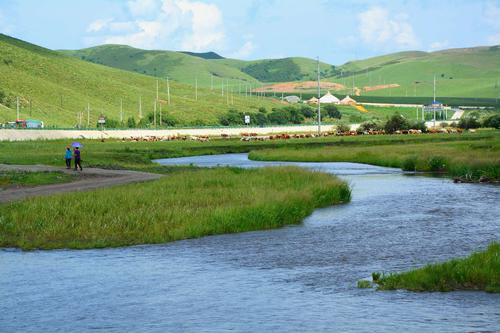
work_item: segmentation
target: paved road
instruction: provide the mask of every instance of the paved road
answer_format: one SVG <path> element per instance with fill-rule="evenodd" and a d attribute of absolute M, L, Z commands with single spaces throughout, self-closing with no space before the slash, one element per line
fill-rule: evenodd
<path fill-rule="evenodd" d="M 59 193 L 76 192 L 125 184 L 159 179 L 163 175 L 126 170 L 110 170 L 95 168 L 85 168 L 83 172 L 83 177 L 79 180 L 68 183 L 45 185 L 33 187 L 27 187 L 11 188 L 4 190 L 0 190 L 0 203 L 3 203 L 20 200 L 29 197 L 47 195 Z M 67 169 L 56 167 L 40 165 L 10 165 L 0 164 L 0 171 L 17 171 L 40 172 L 58 171 L 71 174 L 76 172 Z"/>

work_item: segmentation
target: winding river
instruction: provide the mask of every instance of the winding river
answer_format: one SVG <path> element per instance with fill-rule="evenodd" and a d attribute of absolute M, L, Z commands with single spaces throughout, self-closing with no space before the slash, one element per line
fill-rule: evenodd
<path fill-rule="evenodd" d="M 300 225 L 275 230 L 216 236 L 157 245 L 78 251 L 66 250 L 25 252 L 9 249 L 0 250 L 0 332 L 324 332 L 348 331 L 355 332 L 424 332 L 469 332 L 500 331 L 500 296 L 481 292 L 419 293 L 401 291 L 383 292 L 356 288 L 356 280 L 370 276 L 372 271 L 400 271 L 469 254 L 500 238 L 500 186 L 454 183 L 447 179 L 408 175 L 399 170 L 351 163 L 282 163 L 249 161 L 245 153 L 160 160 L 161 164 L 193 164 L 203 166 L 227 165 L 245 167 L 291 164 L 337 174 L 352 184 L 352 203 L 317 210 Z"/>

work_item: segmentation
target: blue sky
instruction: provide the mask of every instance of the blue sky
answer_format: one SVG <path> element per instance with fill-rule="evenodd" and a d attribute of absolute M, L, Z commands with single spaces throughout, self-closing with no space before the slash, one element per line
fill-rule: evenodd
<path fill-rule="evenodd" d="M 75 49 L 107 43 L 119 43 L 149 49 L 187 50 L 192 51 L 215 51 L 224 56 L 246 59 L 272 58 L 292 56 L 318 57 L 322 60 L 334 64 L 342 64 L 346 61 L 405 50 L 418 50 L 429 51 L 457 47 L 500 44 L 500 0 L 436 0 L 372 0 L 168 0 L 0 0 L 0 32 L 53 49 Z"/>

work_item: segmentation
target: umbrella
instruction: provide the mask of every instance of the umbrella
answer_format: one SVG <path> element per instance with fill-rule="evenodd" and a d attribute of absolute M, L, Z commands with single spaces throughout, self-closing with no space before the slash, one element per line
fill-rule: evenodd
<path fill-rule="evenodd" d="M 75 147 L 82 148 L 83 146 L 81 143 L 77 142 L 73 142 L 71 145 L 71 146 L 77 148 Z"/>

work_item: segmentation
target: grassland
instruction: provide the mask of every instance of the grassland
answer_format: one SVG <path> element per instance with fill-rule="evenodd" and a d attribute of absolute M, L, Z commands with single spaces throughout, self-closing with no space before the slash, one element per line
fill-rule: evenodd
<path fill-rule="evenodd" d="M 75 178 L 71 175 L 62 173 L 63 172 L 34 172 L 0 171 L 0 189 L 5 188 L 13 187 L 34 186 L 50 184 L 63 183 L 72 181 Z"/>
<path fill-rule="evenodd" d="M 123 114 L 124 120 L 131 117 L 139 121 L 139 99 L 142 99 L 142 116 L 152 113 L 156 96 L 156 78 L 150 76 L 117 69 L 87 62 L 0 34 L 0 96 L 5 94 L 0 106 L 0 122 L 13 121 L 16 117 L 16 97 L 20 96 L 20 119 L 39 119 L 44 121 L 46 126 L 73 127 L 81 122 L 82 127 L 87 127 L 87 116 L 86 107 L 90 102 L 90 126 L 95 127 L 99 116 L 104 115 L 115 120 L 120 120 L 120 102 L 123 101 Z M 229 95 L 227 88 L 223 97 L 220 90 L 198 89 L 198 100 L 195 100 L 195 91 L 193 86 L 170 81 L 171 105 L 167 104 L 167 88 L 164 76 L 159 82 L 159 98 L 162 102 L 162 113 L 164 118 L 168 117 L 175 120 L 178 125 L 213 125 L 218 123 L 218 117 L 233 108 L 250 113 L 255 112 L 262 106 L 268 109 L 282 105 L 279 101 L 268 98 L 263 99 L 252 96 L 237 96 L 234 84 Z"/>
<path fill-rule="evenodd" d="M 460 259 L 456 259 L 443 263 L 429 265 L 412 271 L 401 273 L 384 275 L 379 279 L 378 284 L 380 290 L 388 290 L 405 289 L 413 291 L 443 291 L 466 290 L 482 290 L 490 292 L 500 293 L 500 243 L 492 243 L 485 251 L 477 252 L 465 258 Z"/>
<path fill-rule="evenodd" d="M 297 147 L 252 151 L 249 156 L 251 159 L 260 160 L 296 161 L 305 162 L 354 162 L 400 168 L 407 171 L 418 171 L 447 174 L 452 177 L 457 177 L 464 181 L 500 181 L 500 133 L 492 130 L 490 136 L 485 136 L 479 140 L 471 142 L 467 137 L 454 142 L 413 142 L 385 144 L 370 146 L 369 140 L 365 142 L 367 146 L 341 146 L 343 145 L 308 148 Z"/>
<path fill-rule="evenodd" d="M 95 191 L 34 198 L 21 202 L 0 206 L 0 246 L 28 249 L 76 248 L 77 249 L 159 243 L 216 234 L 275 228 L 298 223 L 315 208 L 350 201 L 350 191 L 348 185 L 331 176 L 295 168 L 274 168 L 255 170 L 247 170 L 231 168 L 176 172 L 160 180 L 139 185 L 130 185 Z"/>
<path fill-rule="evenodd" d="M 364 92 L 361 95 L 380 96 L 433 96 L 433 78 L 436 74 L 437 96 L 456 97 L 481 97 L 500 98 L 500 46 L 479 47 L 463 49 L 452 49 L 428 53 L 414 51 L 397 53 L 356 61 L 348 62 L 337 69 L 343 72 L 342 76 L 336 75 L 327 79 L 333 81 L 344 84 L 348 87 L 352 87 L 353 83 L 357 87 L 371 86 L 395 83 L 401 87 Z"/>

